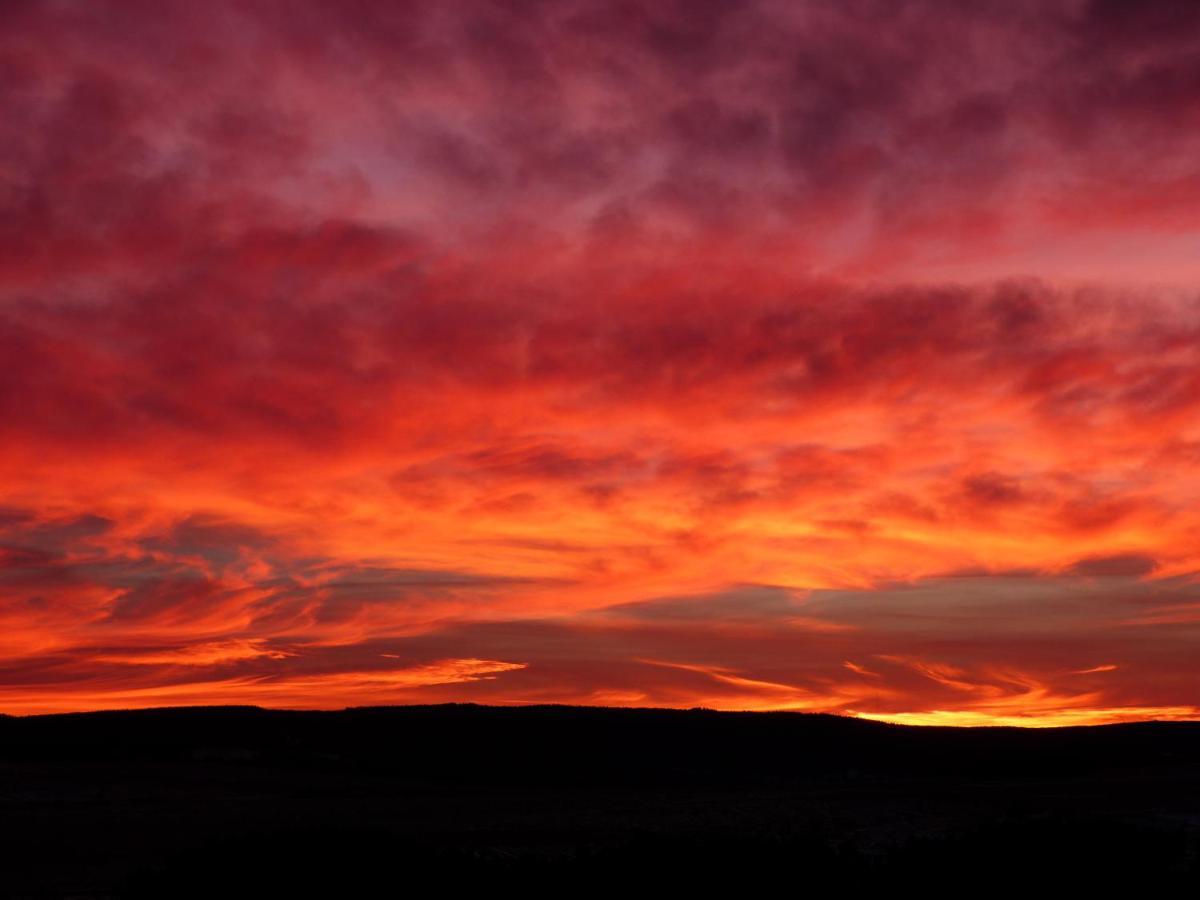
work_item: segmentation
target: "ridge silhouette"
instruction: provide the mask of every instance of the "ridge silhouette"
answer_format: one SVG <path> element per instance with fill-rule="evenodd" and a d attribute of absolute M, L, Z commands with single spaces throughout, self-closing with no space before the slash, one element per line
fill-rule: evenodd
<path fill-rule="evenodd" d="M 1200 886 L 1200 722 L 1158 722 L 1042 730 L 906 727 L 828 715 L 684 710 L 448 705 L 359 708 L 326 712 L 219 706 L 0 718 L 0 804 L 6 877 L 0 896 L 79 897 L 360 895 L 380 883 L 398 895 L 432 879 L 445 890 L 511 888 L 528 892 L 582 893 L 644 887 L 762 892 L 783 877 L 801 886 L 879 887 L 894 884 L 1042 883 Z"/>

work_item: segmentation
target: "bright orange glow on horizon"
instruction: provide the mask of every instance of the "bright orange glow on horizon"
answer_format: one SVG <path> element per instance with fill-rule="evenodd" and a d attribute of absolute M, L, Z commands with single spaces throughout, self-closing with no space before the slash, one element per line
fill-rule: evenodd
<path fill-rule="evenodd" d="M 0 713 L 213 703 L 303 707 L 454 701 L 807 710 L 913 724 L 1048 726 L 1200 717 L 1200 136 L 1200 13 L 1098 3 L 1016 4 L 1004 11 L 942 4 L 613 4 L 581 0 L 522 9 L 473 1 L 444 8 L 306 3 L 23 4 L 5 12 L 0 43 L 0 629 Z"/>

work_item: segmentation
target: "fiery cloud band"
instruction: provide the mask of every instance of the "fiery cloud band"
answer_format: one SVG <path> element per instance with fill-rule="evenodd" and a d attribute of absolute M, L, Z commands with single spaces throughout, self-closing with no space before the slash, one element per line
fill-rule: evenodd
<path fill-rule="evenodd" d="M 1200 11 L 1191 3 L 808 3 L 90 4 L 48 1 L 5 5 L 0 41 L 0 710 L 22 712 L 187 702 L 321 706 L 410 701 L 565 702 L 837 711 L 903 722 L 1063 724 L 1200 716 L 1195 662 L 1200 634 L 1200 306 Z"/>

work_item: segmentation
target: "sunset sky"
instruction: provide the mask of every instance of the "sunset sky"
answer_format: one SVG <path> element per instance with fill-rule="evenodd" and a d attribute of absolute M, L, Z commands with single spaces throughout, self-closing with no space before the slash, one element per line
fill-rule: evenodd
<path fill-rule="evenodd" d="M 454 701 L 828 711 L 906 723 L 1058 725 L 1200 715 L 1200 2 L 556 0 L 552 2 L 13 2 L 0 11 L 0 713 L 197 704 L 311 707 Z"/>

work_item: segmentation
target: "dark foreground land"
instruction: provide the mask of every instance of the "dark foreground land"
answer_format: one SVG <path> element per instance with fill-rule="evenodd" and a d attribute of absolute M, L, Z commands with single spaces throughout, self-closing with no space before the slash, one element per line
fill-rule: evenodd
<path fill-rule="evenodd" d="M 707 890 L 742 896 L 799 896 L 907 883 L 966 896 L 997 887 L 1037 890 L 1049 884 L 1169 888 L 1196 893 L 1200 876 L 1200 723 L 1163 723 L 1051 730 L 905 728 L 830 716 L 540 707 L 441 706 L 357 709 L 340 712 L 283 712 L 246 708 L 203 708 L 0 719 L 0 897 L 458 896 L 463 890 L 517 890 L 517 896 Z"/>

